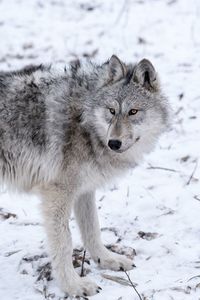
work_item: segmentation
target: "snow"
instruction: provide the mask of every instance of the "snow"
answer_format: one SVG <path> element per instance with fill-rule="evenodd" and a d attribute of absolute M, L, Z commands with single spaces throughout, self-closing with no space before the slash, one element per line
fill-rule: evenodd
<path fill-rule="evenodd" d="M 51 1 L 0 0 L 0 70 L 7 70 L 20 68 L 28 64 L 56 62 L 64 64 L 75 58 L 88 56 L 96 61 L 104 61 L 114 53 L 127 62 L 135 62 L 145 57 L 151 60 L 160 75 L 163 88 L 171 103 L 174 111 L 172 127 L 160 140 L 154 152 L 147 156 L 143 164 L 104 190 L 97 192 L 97 202 L 102 229 L 102 236 L 106 244 L 114 245 L 132 255 L 132 247 L 137 252 L 134 260 L 137 267 L 128 273 L 144 300 L 200 300 L 200 241 L 200 193 L 199 189 L 200 165 L 198 161 L 200 150 L 200 92 L 199 88 L 200 68 L 199 52 L 200 48 L 200 2 L 196 0 L 138 0 L 116 1 L 51 0 Z M 57 287 L 54 279 L 45 283 L 45 277 L 37 282 L 39 268 L 49 262 L 47 254 L 46 236 L 42 224 L 38 199 L 34 196 L 10 193 L 3 187 L 0 194 L 0 216 L 5 212 L 17 215 L 16 219 L 13 215 L 6 219 L 2 216 L 0 222 L 0 299 L 12 300 L 17 299 L 23 300 L 62 299 L 62 294 Z M 88 276 L 97 282 L 103 289 L 101 293 L 93 297 L 94 300 L 135 300 L 140 299 L 133 288 L 105 279 L 100 275 L 105 274 L 127 278 L 125 273 L 99 270 L 91 260 L 91 265 L 84 264 L 89 271 Z M 82 243 L 73 217 L 71 226 L 75 248 L 80 248 Z"/>

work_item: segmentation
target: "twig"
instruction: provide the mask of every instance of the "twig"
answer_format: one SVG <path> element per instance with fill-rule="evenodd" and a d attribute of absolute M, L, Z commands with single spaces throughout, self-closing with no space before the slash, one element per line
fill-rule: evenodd
<path fill-rule="evenodd" d="M 197 276 L 194 276 L 188 279 L 187 282 L 188 282 L 195 278 L 200 278 L 200 275 L 195 275 Z"/>
<path fill-rule="evenodd" d="M 199 201 L 200 201 L 200 196 L 196 195 L 195 194 L 194 199 L 195 199 Z"/>
<path fill-rule="evenodd" d="M 118 276 L 114 276 L 107 274 L 104 273 L 100 275 L 102 276 L 102 277 L 108 280 L 110 280 L 118 283 L 119 284 L 126 286 L 132 286 L 132 284 L 126 279 Z M 134 285 L 136 285 L 135 283 Z"/>
<path fill-rule="evenodd" d="M 120 10 L 120 12 L 119 12 L 117 17 L 115 21 L 115 24 L 117 24 L 120 20 L 126 8 L 127 4 L 129 4 L 129 0 L 127 3 L 127 0 L 125 0 Z"/>
<path fill-rule="evenodd" d="M 116 228 L 114 227 L 105 227 L 101 228 L 101 230 L 102 232 L 107 231 L 113 232 L 116 237 L 119 237 L 120 236 Z"/>
<path fill-rule="evenodd" d="M 8 257 L 17 253 L 23 250 L 21 249 L 17 250 L 8 252 L 6 252 L 4 256 L 7 257 Z"/>
<path fill-rule="evenodd" d="M 130 277 L 127 272 L 128 271 L 124 271 L 131 285 L 137 294 L 140 300 L 143 300 L 141 296 L 137 290 L 135 286 L 130 278 Z"/>
<path fill-rule="evenodd" d="M 4 209 L 0 208 L 0 218 L 4 219 L 5 220 L 11 218 L 17 218 L 17 215 L 16 214 L 4 211 L 2 210 Z"/>
<path fill-rule="evenodd" d="M 41 223 L 37 222 L 18 222 L 14 221 L 16 222 L 9 222 L 9 225 L 24 226 L 41 226 Z"/>
<path fill-rule="evenodd" d="M 150 165 L 147 169 L 157 169 L 167 171 L 179 173 L 179 171 L 174 169 L 168 168 L 163 167 L 155 166 Z"/>
<path fill-rule="evenodd" d="M 84 277 L 84 265 L 86 253 L 86 250 L 84 250 L 82 261 L 81 268 L 81 272 L 80 276 L 83 277 Z"/>
<path fill-rule="evenodd" d="M 186 184 L 187 185 L 189 185 L 191 181 L 192 180 L 197 168 L 198 164 L 198 160 L 197 159 L 193 170 Z"/>

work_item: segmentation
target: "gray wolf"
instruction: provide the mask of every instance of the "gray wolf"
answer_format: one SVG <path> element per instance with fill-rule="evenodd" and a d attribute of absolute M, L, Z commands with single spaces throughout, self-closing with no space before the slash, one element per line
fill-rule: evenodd
<path fill-rule="evenodd" d="M 92 63 L 82 64 L 78 61 L 72 63 L 66 68 L 59 70 L 51 66 L 43 66 L 27 67 L 20 71 L 0 73 L 0 180 L 9 187 L 24 191 L 37 193 L 40 197 L 53 268 L 59 284 L 62 290 L 72 296 L 90 296 L 100 292 L 100 287 L 87 278 L 80 278 L 72 266 L 72 243 L 69 225 L 70 214 L 73 208 L 79 226 L 84 244 L 93 259 L 100 267 L 115 270 L 130 270 L 134 266 L 131 260 L 123 256 L 108 251 L 103 244 L 100 237 L 100 231 L 95 200 L 95 190 L 114 178 L 139 164 L 144 155 L 152 150 L 160 134 L 167 128 L 169 119 L 169 104 L 161 90 L 157 73 L 150 61 L 144 59 L 135 65 L 123 63 L 119 58 L 114 55 L 102 65 L 96 65 Z"/>

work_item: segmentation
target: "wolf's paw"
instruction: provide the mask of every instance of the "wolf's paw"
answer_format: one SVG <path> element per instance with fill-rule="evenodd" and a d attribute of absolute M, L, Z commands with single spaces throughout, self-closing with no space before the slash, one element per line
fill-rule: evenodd
<path fill-rule="evenodd" d="M 70 285 L 66 288 L 68 289 L 64 288 L 62 289 L 65 290 L 69 296 L 72 296 L 77 297 L 75 296 L 84 297 L 91 296 L 96 294 L 100 292 L 101 288 L 89 279 L 84 277 L 78 277 L 77 279 L 70 283 L 68 284 Z"/>
<path fill-rule="evenodd" d="M 97 262 L 100 267 L 104 269 L 108 269 L 116 271 L 127 271 L 133 269 L 135 266 L 132 260 L 127 258 L 123 255 L 117 254 L 118 253 L 113 253 L 109 251 L 105 251 L 103 255 L 99 255 L 98 259 L 97 257 Z"/>

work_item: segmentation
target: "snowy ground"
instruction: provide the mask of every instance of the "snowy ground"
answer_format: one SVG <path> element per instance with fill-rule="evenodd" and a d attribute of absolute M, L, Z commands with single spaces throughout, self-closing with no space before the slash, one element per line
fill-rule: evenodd
<path fill-rule="evenodd" d="M 19 68 L 27 64 L 32 64 L 58 61 L 64 64 L 77 57 L 87 57 L 102 61 L 108 58 L 114 53 L 126 61 L 135 62 L 144 57 L 150 58 L 160 74 L 165 92 L 169 97 L 174 110 L 173 128 L 163 136 L 154 152 L 148 156 L 142 165 L 113 186 L 97 193 L 97 198 L 103 238 L 106 244 L 110 244 L 118 251 L 124 251 L 131 256 L 136 251 L 135 262 L 137 268 L 128 273 L 133 282 L 137 284 L 137 289 L 143 300 L 200 300 L 200 192 L 199 188 L 200 168 L 198 161 L 200 150 L 200 5 L 199 0 L 143 0 L 111 1 L 33 0 L 0 0 L 0 69 L 5 70 Z M 38 199 L 25 195 L 8 194 L 3 188 L 0 195 L 0 300 L 19 300 L 63 299 L 54 280 L 47 281 L 49 275 L 46 238 L 42 225 Z M 140 299 L 133 288 L 102 278 L 103 274 L 122 277 L 127 279 L 126 274 L 99 270 L 91 261 L 91 265 L 84 264 L 89 272 L 88 276 L 97 282 L 103 289 L 100 294 L 91 298 L 97 300 L 135 300 Z M 73 219 L 71 225 L 74 236 L 74 247 L 81 248 L 81 242 Z M 76 250 L 76 260 L 78 264 L 79 257 Z"/>

